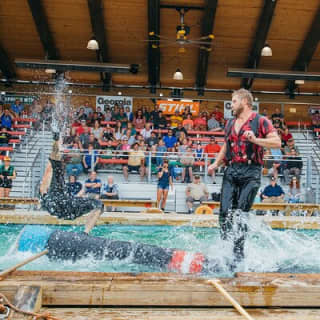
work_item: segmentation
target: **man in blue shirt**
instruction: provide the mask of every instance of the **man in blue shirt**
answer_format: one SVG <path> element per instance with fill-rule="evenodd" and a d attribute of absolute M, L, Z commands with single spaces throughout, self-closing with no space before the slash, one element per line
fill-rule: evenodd
<path fill-rule="evenodd" d="M 3 113 L 1 115 L 0 119 L 1 127 L 4 127 L 8 129 L 9 130 L 11 130 L 12 125 L 13 121 L 13 117 L 9 110 L 8 109 L 4 109 Z"/>
<path fill-rule="evenodd" d="M 20 100 L 16 98 L 15 103 L 11 104 L 11 111 L 15 113 L 16 115 L 17 116 L 18 116 L 23 112 L 24 108 L 24 106 L 22 105 Z"/>
<path fill-rule="evenodd" d="M 99 199 L 101 186 L 102 185 L 101 180 L 97 178 L 97 176 L 96 172 L 92 171 L 90 174 L 89 179 L 88 178 L 85 182 L 85 196 L 89 197 L 87 198 Z"/>
<path fill-rule="evenodd" d="M 169 152 L 173 152 L 174 151 L 173 149 L 177 141 L 177 139 L 174 135 L 173 137 L 173 131 L 172 129 L 168 129 L 168 134 L 162 138 L 164 139 L 163 140 L 167 149 Z"/>
<path fill-rule="evenodd" d="M 283 203 L 284 201 L 284 196 L 285 194 L 281 186 L 276 183 L 277 182 L 275 177 L 273 175 L 270 179 L 270 185 L 269 185 L 263 190 L 262 195 L 262 202 L 267 203 Z"/>

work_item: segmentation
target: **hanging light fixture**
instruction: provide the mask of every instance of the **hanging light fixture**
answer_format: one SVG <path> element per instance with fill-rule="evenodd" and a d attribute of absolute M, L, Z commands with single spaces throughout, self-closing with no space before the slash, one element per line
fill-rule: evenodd
<path fill-rule="evenodd" d="M 270 46 L 266 43 L 262 49 L 261 52 L 261 56 L 272 56 L 272 50 Z"/>
<path fill-rule="evenodd" d="M 179 68 L 178 67 L 175 73 L 174 72 L 173 79 L 176 80 L 183 80 L 183 74 Z"/>
<path fill-rule="evenodd" d="M 99 50 L 99 46 L 98 42 L 94 36 L 88 41 L 87 48 L 87 49 L 92 50 Z"/>
<path fill-rule="evenodd" d="M 300 85 L 302 85 L 306 82 L 303 80 L 295 80 L 295 84 Z"/>
<path fill-rule="evenodd" d="M 49 68 L 45 69 L 45 72 L 48 74 L 55 74 L 56 72 L 56 70 L 52 68 Z"/>

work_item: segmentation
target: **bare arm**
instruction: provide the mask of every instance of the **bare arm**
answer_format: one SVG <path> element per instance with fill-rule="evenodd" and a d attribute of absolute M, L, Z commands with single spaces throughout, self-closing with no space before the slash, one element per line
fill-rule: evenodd
<path fill-rule="evenodd" d="M 207 168 L 209 169 L 207 170 L 215 170 L 220 166 L 223 161 L 224 157 L 225 159 L 226 151 L 226 143 L 224 143 L 220 151 L 215 159 L 215 162 Z"/>
<path fill-rule="evenodd" d="M 47 193 L 49 187 L 51 182 L 52 174 L 52 167 L 50 161 L 47 166 L 41 183 L 40 188 L 40 192 L 42 195 L 46 193 Z"/>
<path fill-rule="evenodd" d="M 267 135 L 266 138 L 257 138 L 252 131 L 246 131 L 245 134 L 250 142 L 251 142 L 268 149 L 273 148 L 280 148 L 281 146 L 281 140 L 277 133 L 276 132 L 272 132 Z"/>

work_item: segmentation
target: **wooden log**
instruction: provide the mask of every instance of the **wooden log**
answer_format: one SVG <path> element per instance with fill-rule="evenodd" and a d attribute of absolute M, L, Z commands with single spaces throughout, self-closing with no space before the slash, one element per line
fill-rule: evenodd
<path fill-rule="evenodd" d="M 20 286 L 17 291 L 14 298 L 13 302 L 13 306 L 14 305 L 21 310 L 29 312 L 39 312 L 42 306 L 42 288 L 38 286 Z M 13 311 L 12 311 L 10 315 L 12 320 L 17 318 L 12 316 L 15 314 L 17 315 L 19 314 Z"/>
<path fill-rule="evenodd" d="M 43 306 L 62 305 L 82 306 L 94 305 L 107 306 L 145 306 L 152 307 L 163 306 L 226 307 L 230 306 L 223 296 L 203 279 L 194 277 L 165 274 L 127 274 L 97 273 L 34 271 L 18 271 L 0 283 L 0 291 L 11 299 L 18 288 L 22 285 L 30 286 L 35 285 L 41 286 L 43 290 Z M 320 274 L 314 275 L 291 275 L 255 273 L 237 274 L 236 278 L 220 279 L 222 286 L 244 307 L 303 307 L 316 308 L 320 307 Z"/>
<path fill-rule="evenodd" d="M 150 207 L 154 207 L 157 205 L 157 201 L 155 200 L 142 200 L 136 199 L 138 200 L 118 199 L 120 200 L 112 199 L 101 199 L 105 206 L 127 207 L 145 207 L 149 208 Z"/>
<path fill-rule="evenodd" d="M 199 308 L 195 309 L 189 308 L 121 308 L 43 308 L 42 312 L 46 311 L 57 318 L 67 320 L 81 319 L 92 320 L 100 319 L 111 320 L 115 319 L 120 320 L 187 320 L 241 320 L 244 318 L 231 308 Z M 250 314 L 252 314 L 256 320 L 291 320 L 295 319 L 312 320 L 318 320 L 320 317 L 320 309 L 298 309 L 270 308 L 266 309 L 260 308 L 258 309 L 250 309 Z"/>

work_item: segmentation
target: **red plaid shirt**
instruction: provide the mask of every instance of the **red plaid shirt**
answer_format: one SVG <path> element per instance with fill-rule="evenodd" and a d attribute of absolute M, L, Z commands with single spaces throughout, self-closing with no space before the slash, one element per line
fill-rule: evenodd
<path fill-rule="evenodd" d="M 252 144 L 252 152 L 251 159 L 248 159 L 248 146 L 251 144 L 244 135 L 244 131 L 251 131 L 252 127 L 250 126 L 250 122 L 256 117 L 256 113 L 254 111 L 246 122 L 242 126 L 238 134 L 235 131 L 234 124 L 236 119 L 228 120 L 233 121 L 231 130 L 229 136 L 225 136 L 225 141 L 226 143 L 230 142 L 231 163 L 246 163 L 251 162 L 263 165 L 263 154 L 264 148 L 256 144 Z M 265 138 L 268 134 L 273 132 L 277 132 L 270 121 L 266 117 L 260 116 L 257 131 L 257 138 Z M 227 123 L 226 128 L 229 127 Z M 226 162 L 228 162 L 226 158 Z"/>

